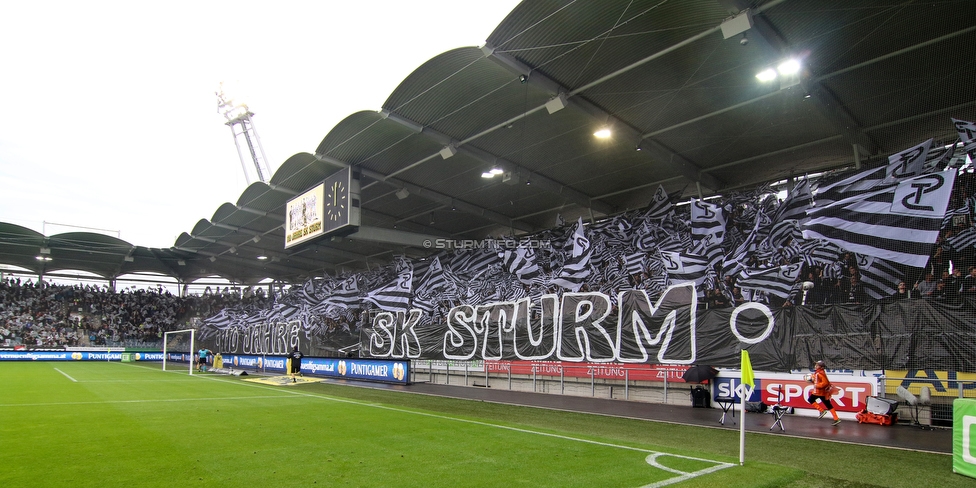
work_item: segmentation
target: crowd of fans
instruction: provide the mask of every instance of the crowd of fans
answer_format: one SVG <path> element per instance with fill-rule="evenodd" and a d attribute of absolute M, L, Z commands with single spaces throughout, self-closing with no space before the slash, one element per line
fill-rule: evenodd
<path fill-rule="evenodd" d="M 163 332 L 188 328 L 189 323 L 197 318 L 210 316 L 225 308 L 243 306 L 262 308 L 269 306 L 270 300 L 262 289 L 240 291 L 228 287 L 215 291 L 208 288 L 202 295 L 176 296 L 160 288 L 156 290 L 123 290 L 116 292 L 106 286 L 80 285 L 62 285 L 5 277 L 0 283 L 0 346 L 25 346 L 37 348 L 71 346 L 100 346 L 159 347 Z"/>

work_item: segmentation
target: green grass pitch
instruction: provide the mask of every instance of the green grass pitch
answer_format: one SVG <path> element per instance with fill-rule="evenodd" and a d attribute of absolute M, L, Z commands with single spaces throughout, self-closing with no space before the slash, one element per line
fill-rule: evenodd
<path fill-rule="evenodd" d="M 288 386 L 267 386 L 220 375 L 162 371 L 157 363 L 34 362 L 0 364 L 0 487 L 91 486 L 181 486 L 523 487 L 768 486 L 808 487 L 909 486 L 972 486 L 973 480 L 952 474 L 950 456 L 881 449 L 767 435 L 747 435 L 746 466 L 738 466 L 738 432 L 444 398 L 323 383 Z"/>

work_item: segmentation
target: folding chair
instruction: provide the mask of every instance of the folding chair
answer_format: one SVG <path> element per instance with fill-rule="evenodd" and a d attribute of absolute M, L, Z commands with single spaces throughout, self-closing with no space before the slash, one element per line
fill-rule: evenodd
<path fill-rule="evenodd" d="M 778 424 L 783 432 L 786 430 L 782 420 L 784 415 L 790 412 L 791 408 L 784 406 L 781 404 L 783 397 L 782 388 L 780 387 L 777 391 L 777 402 L 769 408 L 769 413 L 774 416 L 774 421 L 769 430 L 772 430 Z"/>
<path fill-rule="evenodd" d="M 715 400 L 720 406 L 722 408 L 723 412 L 720 422 L 724 426 L 727 414 L 731 411 L 731 415 L 733 419 L 735 415 L 735 397 L 716 397 Z"/>

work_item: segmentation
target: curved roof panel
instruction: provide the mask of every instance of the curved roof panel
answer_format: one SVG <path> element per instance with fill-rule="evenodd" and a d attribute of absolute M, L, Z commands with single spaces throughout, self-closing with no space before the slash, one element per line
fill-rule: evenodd
<path fill-rule="evenodd" d="M 431 251 L 416 243 L 428 236 L 474 238 L 532 232 L 552 226 L 557 216 L 598 218 L 646 206 L 659 185 L 670 193 L 712 195 L 807 173 L 882 163 L 888 155 L 930 138 L 949 144 L 957 138 L 949 117 L 976 121 L 976 101 L 972 96 L 976 51 L 976 3 L 968 0 L 916 3 L 891 0 L 861 0 L 842 7 L 818 0 L 608 0 L 597 2 L 522 2 L 489 34 L 483 47 L 460 47 L 435 56 L 415 69 L 388 97 L 379 111 L 359 111 L 348 116 L 322 138 L 313 154 L 299 153 L 284 161 L 267 184 L 257 182 L 243 191 L 236 204 L 225 203 L 168 249 L 145 249 L 84 234 L 43 237 L 6 224 L 0 225 L 0 255 L 6 263 L 41 271 L 70 264 L 109 277 L 130 269 L 163 270 L 183 280 L 215 274 L 243 282 L 269 278 L 287 281 L 380 263 L 396 254 L 425 255 Z M 356 234 L 284 249 L 285 203 L 346 166 L 359 177 L 362 227 Z M 760 84 L 754 74 L 793 56 L 802 61 L 800 74 Z M 752 27 L 727 39 L 721 24 L 737 15 L 751 15 Z M 41 244 L 50 246 L 55 262 L 36 261 Z M 601 126 L 613 129 L 612 138 L 598 141 L 591 134 Z M 496 166 L 504 175 L 486 180 L 481 173 Z"/>

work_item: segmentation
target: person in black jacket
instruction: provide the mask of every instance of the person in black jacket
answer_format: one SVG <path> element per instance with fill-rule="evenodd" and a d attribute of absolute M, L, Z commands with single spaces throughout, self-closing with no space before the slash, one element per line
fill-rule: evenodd
<path fill-rule="evenodd" d="M 291 367 L 289 373 L 292 377 L 293 383 L 297 381 L 295 377 L 297 376 L 301 376 L 301 361 L 303 357 L 303 354 L 296 345 L 292 352 L 288 356 L 291 360 Z"/>

